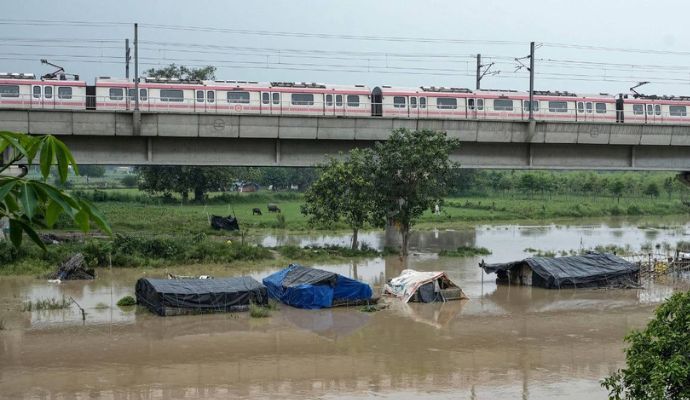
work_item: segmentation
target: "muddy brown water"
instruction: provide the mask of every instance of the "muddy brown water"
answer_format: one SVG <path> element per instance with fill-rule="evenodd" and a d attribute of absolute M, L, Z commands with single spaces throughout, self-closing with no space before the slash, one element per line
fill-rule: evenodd
<path fill-rule="evenodd" d="M 606 399 L 606 394 L 598 381 L 624 364 L 622 337 L 632 328 L 642 327 L 651 317 L 655 307 L 676 290 L 688 290 L 688 277 L 670 277 L 649 283 L 642 290 L 571 290 L 551 291 L 535 288 L 495 286 L 494 277 L 483 275 L 477 265 L 481 258 L 439 258 L 430 251 L 469 244 L 491 248 L 490 262 L 523 257 L 526 246 L 552 251 L 596 244 L 631 244 L 675 242 L 687 235 L 685 225 L 655 230 L 654 238 L 634 224 L 608 222 L 588 225 L 484 226 L 469 230 L 430 232 L 416 235 L 414 246 L 417 252 L 404 262 L 397 257 L 375 258 L 346 263 L 316 266 L 366 281 L 376 288 L 405 268 L 447 271 L 472 300 L 439 304 L 402 304 L 390 300 L 390 309 L 368 314 L 355 309 L 309 311 L 283 306 L 268 319 L 251 319 L 246 313 L 160 318 L 142 309 L 123 310 L 114 305 L 121 296 L 132 293 L 135 280 L 142 276 L 163 275 L 163 270 L 101 270 L 97 281 L 54 284 L 28 277 L 0 277 L 0 315 L 4 329 L 0 331 L 0 399 L 150 399 L 239 398 L 356 399 L 372 397 L 391 399 L 582 399 Z M 85 323 L 75 306 L 67 310 L 19 312 L 23 300 L 72 297 L 88 312 Z M 347 241 L 347 236 L 314 237 L 304 236 L 285 239 L 300 244 Z M 259 279 L 280 268 L 272 264 L 249 273 Z M 375 247 L 385 244 L 386 238 L 376 233 L 363 235 Z M 211 273 L 232 275 L 232 270 L 216 269 Z M 266 236 L 265 241 L 284 239 Z"/>

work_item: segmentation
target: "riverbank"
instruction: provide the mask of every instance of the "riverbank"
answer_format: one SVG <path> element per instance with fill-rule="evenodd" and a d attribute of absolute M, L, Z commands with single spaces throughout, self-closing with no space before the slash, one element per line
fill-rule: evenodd
<path fill-rule="evenodd" d="M 211 215 L 236 216 L 242 229 L 251 233 L 262 233 L 278 230 L 291 232 L 326 231 L 348 231 L 347 226 L 341 222 L 327 226 L 311 226 L 305 216 L 301 214 L 302 196 L 297 193 L 257 193 L 216 195 L 210 198 L 208 204 L 183 204 L 173 199 L 156 198 L 131 190 L 124 192 L 110 191 L 82 192 L 101 209 L 110 221 L 115 232 L 146 234 L 194 234 L 202 232 L 208 235 L 224 236 L 228 233 L 211 229 L 208 221 Z M 690 211 L 680 197 L 624 197 L 619 200 L 608 197 L 554 195 L 550 196 L 474 197 L 450 197 L 445 200 L 438 215 L 428 212 L 421 217 L 415 229 L 467 227 L 485 223 L 517 223 L 527 221 L 549 221 L 572 218 L 624 216 L 628 217 L 682 215 Z M 277 204 L 281 213 L 267 211 L 267 203 Z M 263 214 L 255 215 L 253 208 L 259 208 Z M 68 225 L 60 225 L 65 230 Z"/>

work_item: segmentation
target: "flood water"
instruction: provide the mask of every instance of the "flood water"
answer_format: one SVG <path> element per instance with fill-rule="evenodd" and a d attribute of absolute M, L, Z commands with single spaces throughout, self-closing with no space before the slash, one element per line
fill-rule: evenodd
<path fill-rule="evenodd" d="M 469 244 L 489 248 L 494 254 L 483 257 L 488 261 L 506 261 L 526 257 L 525 249 L 567 250 L 614 244 L 636 248 L 649 242 L 653 245 L 687 240 L 690 228 L 686 221 L 675 221 L 672 227 L 640 230 L 640 221 L 610 221 L 584 224 L 531 226 L 503 225 L 480 226 L 475 229 L 417 232 L 412 239 L 413 254 L 404 262 L 397 257 L 376 258 L 332 265 L 313 265 L 371 283 L 377 292 L 385 281 L 399 274 L 402 269 L 445 270 L 463 289 L 471 300 L 441 304 L 402 304 L 389 300 L 390 308 L 376 313 L 362 313 L 358 309 L 300 310 L 283 306 L 268 319 L 256 320 L 244 313 L 160 318 L 142 309 L 123 310 L 114 305 L 120 297 L 133 293 L 135 280 L 142 276 L 162 276 L 165 270 L 101 270 L 97 281 L 54 284 L 28 277 L 0 277 L 0 318 L 5 329 L 0 330 L 0 398 L 15 399 L 178 399 L 211 398 L 356 399 L 372 397 L 388 399 L 582 399 L 606 399 L 606 394 L 598 381 L 624 364 L 622 337 L 631 329 L 645 326 L 657 304 L 677 290 L 688 290 L 688 277 L 666 277 L 638 290 L 547 290 L 536 288 L 496 286 L 493 276 L 483 275 L 477 265 L 481 258 L 438 258 L 433 252 Z M 88 312 L 84 322 L 75 306 L 67 310 L 19 312 L 23 300 L 72 297 Z M 256 239 L 264 244 L 347 244 L 348 236 L 269 236 Z M 396 239 L 377 232 L 361 235 L 368 244 L 379 249 Z M 268 265 L 249 273 L 258 280 L 284 266 Z M 206 272 L 219 276 L 233 274 L 217 268 Z"/>

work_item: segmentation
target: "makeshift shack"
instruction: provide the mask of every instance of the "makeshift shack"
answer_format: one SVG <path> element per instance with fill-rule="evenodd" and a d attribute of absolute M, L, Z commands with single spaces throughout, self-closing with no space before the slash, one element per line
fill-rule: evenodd
<path fill-rule="evenodd" d="M 290 264 L 287 268 L 277 272 L 263 279 L 263 283 L 266 287 L 270 297 L 289 305 L 299 308 L 312 309 L 326 308 L 345 305 L 352 306 L 373 303 L 378 299 L 372 299 L 372 289 L 366 284 L 343 276 L 338 274 L 318 269 L 304 267 L 296 264 Z"/>
<path fill-rule="evenodd" d="M 532 257 L 519 261 L 497 264 L 486 264 L 482 262 L 479 266 L 487 273 L 497 273 L 496 282 L 500 284 L 535 286 L 549 289 L 562 288 L 589 287 L 636 287 L 639 275 L 639 267 L 632 263 L 612 254 L 590 253 L 579 256 L 570 256 L 553 258 L 541 257 Z"/>
<path fill-rule="evenodd" d="M 153 312 L 161 316 L 215 312 L 232 312 L 248 310 L 250 303 L 265 305 L 269 302 L 266 287 L 251 277 L 234 277 L 232 278 L 210 279 L 158 279 L 142 278 L 138 280 L 135 287 L 137 303 L 145 306 Z"/>
<path fill-rule="evenodd" d="M 398 277 L 393 278 L 384 286 L 384 294 L 392 295 L 399 298 L 406 303 L 410 301 L 427 303 L 434 302 L 443 302 L 451 300 L 457 300 L 468 299 L 460 287 L 450 280 L 445 272 L 427 272 L 404 269 Z"/>
<path fill-rule="evenodd" d="M 81 253 L 77 253 L 59 265 L 56 271 L 47 275 L 47 279 L 63 281 L 66 280 L 92 280 L 96 278 L 95 270 L 88 268 L 83 255 Z"/>

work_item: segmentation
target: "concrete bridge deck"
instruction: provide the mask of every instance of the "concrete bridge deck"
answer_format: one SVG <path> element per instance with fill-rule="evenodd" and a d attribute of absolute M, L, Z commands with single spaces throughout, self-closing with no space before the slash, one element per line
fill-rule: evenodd
<path fill-rule="evenodd" d="M 309 166 L 322 161 L 325 154 L 336 154 L 354 147 L 371 146 L 376 140 L 386 140 L 392 130 L 398 128 L 441 130 L 462 141 L 461 149 L 452 157 L 467 168 L 600 169 L 661 170 L 690 170 L 690 126 L 617 124 L 557 122 L 537 122 L 532 135 L 527 121 L 451 120 L 250 115 L 187 114 L 181 113 L 142 113 L 138 132 L 133 112 L 45 110 L 0 110 L 0 129 L 60 136 L 72 149 L 78 162 L 88 164 L 150 165 L 161 164 L 263 166 Z"/>

